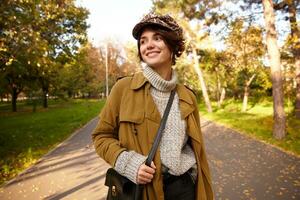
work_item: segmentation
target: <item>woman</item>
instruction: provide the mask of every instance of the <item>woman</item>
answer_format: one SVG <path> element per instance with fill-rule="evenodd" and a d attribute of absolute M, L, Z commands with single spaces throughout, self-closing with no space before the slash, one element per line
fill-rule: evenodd
<path fill-rule="evenodd" d="M 142 72 L 121 79 L 115 84 L 100 115 L 100 120 L 92 136 L 96 151 L 103 159 L 113 166 L 115 170 L 135 183 L 145 185 L 143 197 L 150 200 L 193 199 L 213 199 L 209 168 L 206 157 L 201 131 L 196 99 L 192 91 L 177 82 L 177 76 L 172 67 L 185 48 L 182 28 L 168 15 L 158 15 L 151 13 L 143 18 L 133 29 L 133 35 L 137 42 L 139 57 L 146 65 Z M 151 147 L 170 94 L 174 88 L 176 93 L 158 150 L 150 168 L 144 164 Z"/>

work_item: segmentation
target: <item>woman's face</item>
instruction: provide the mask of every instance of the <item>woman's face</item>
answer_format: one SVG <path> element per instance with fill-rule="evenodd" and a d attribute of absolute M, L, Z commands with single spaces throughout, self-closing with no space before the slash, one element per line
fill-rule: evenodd
<path fill-rule="evenodd" d="M 140 53 L 143 61 L 151 67 L 155 68 L 164 67 L 171 67 L 172 63 L 171 54 L 171 52 L 163 39 L 163 37 L 152 29 L 148 29 L 146 28 L 142 33 L 139 41 L 140 47 Z"/>

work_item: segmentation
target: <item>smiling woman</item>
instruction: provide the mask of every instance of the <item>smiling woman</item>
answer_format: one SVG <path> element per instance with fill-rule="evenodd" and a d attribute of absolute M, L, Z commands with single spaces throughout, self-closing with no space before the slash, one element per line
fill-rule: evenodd
<path fill-rule="evenodd" d="M 183 30 L 170 15 L 158 15 L 154 13 L 149 13 L 139 23 L 135 25 L 132 33 L 137 42 L 139 57 L 146 65 L 141 72 L 119 80 L 114 86 L 101 113 L 99 122 L 92 135 L 96 152 L 120 174 L 136 184 L 144 186 L 143 199 L 176 199 L 180 200 L 213 199 L 210 174 L 202 137 L 196 99 L 194 93 L 183 85 L 177 83 L 177 73 L 171 68 L 176 62 L 176 58 L 182 54 L 184 46 Z M 175 95 L 159 144 L 159 149 L 156 153 L 152 163 L 145 161 L 154 142 L 163 115 L 171 93 Z"/>

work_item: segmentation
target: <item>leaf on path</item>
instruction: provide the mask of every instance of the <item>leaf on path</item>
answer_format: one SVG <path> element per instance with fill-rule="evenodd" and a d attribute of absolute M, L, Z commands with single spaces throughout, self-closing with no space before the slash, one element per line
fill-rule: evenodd
<path fill-rule="evenodd" d="M 249 190 L 245 189 L 244 191 L 243 189 L 243 192 L 246 196 L 250 196 L 250 194 Z"/>
<path fill-rule="evenodd" d="M 294 182 L 294 186 L 300 186 L 300 181 L 298 180 L 294 180 L 293 184 Z"/>

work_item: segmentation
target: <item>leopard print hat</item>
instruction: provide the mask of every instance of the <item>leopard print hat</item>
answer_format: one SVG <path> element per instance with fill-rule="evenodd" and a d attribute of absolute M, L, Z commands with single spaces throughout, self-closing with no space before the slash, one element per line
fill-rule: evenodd
<path fill-rule="evenodd" d="M 157 25 L 165 28 L 169 30 L 174 32 L 177 36 L 179 40 L 183 40 L 183 30 L 171 16 L 167 14 L 168 15 L 159 15 L 153 12 L 150 12 L 150 13 L 144 16 L 140 22 L 135 25 L 132 31 L 132 34 L 135 39 L 138 40 L 140 35 L 140 32 L 145 26 L 150 25 Z"/>

